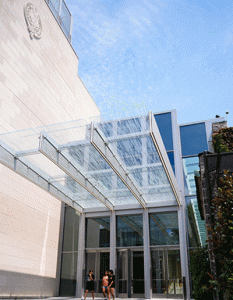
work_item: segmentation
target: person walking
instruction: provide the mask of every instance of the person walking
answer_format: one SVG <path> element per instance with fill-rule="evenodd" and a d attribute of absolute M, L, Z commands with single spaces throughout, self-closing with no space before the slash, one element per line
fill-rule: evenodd
<path fill-rule="evenodd" d="M 109 270 L 108 283 L 109 284 L 108 287 L 108 299 L 110 300 L 110 295 L 112 295 L 113 299 L 114 300 L 115 298 L 115 293 L 114 295 L 115 287 L 115 275 L 113 274 L 113 270 Z"/>
<path fill-rule="evenodd" d="M 93 270 L 89 270 L 89 274 L 87 276 L 86 287 L 84 299 L 85 300 L 88 292 L 89 290 L 92 294 L 93 300 L 94 300 L 94 277 Z"/>
<path fill-rule="evenodd" d="M 108 278 L 108 271 L 106 270 L 102 280 L 102 290 L 104 298 L 105 299 L 107 300 L 106 294 L 106 292 L 108 296 L 108 287 L 109 283 Z"/>

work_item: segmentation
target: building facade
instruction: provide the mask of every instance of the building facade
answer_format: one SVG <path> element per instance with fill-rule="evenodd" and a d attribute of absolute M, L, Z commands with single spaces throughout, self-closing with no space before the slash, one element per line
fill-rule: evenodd
<path fill-rule="evenodd" d="M 0 86 L 1 90 L 0 141 L 1 256 L 0 263 L 1 287 L 0 296 L 43 296 L 72 295 L 81 298 L 84 293 L 86 276 L 89 269 L 93 269 L 95 274 L 95 293 L 101 294 L 101 279 L 106 269 L 113 269 L 117 279 L 116 292 L 118 297 L 144 297 L 148 299 L 155 297 L 191 298 L 188 249 L 205 243 L 205 232 L 198 213 L 194 177 L 194 170 L 198 170 L 198 153 L 211 149 L 212 122 L 223 121 L 215 119 L 191 124 L 178 125 L 176 110 L 150 114 L 121 120 L 101 121 L 99 110 L 77 74 L 78 70 L 78 58 L 70 43 L 71 18 L 64 1 L 34 0 L 29 2 L 11 0 L 0 2 L 1 41 L 0 45 L 1 63 Z"/>

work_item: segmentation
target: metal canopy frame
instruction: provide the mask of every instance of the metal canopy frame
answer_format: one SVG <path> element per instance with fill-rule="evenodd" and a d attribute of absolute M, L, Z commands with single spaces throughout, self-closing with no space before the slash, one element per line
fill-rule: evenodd
<path fill-rule="evenodd" d="M 63 186 L 58 183 L 54 183 L 50 182 L 48 178 L 40 171 L 36 171 L 34 166 L 27 164 L 20 159 L 5 146 L 5 147 L 0 143 L 0 163 L 4 165 L 20 175 L 38 186 L 48 192 L 57 199 L 62 201 L 75 209 L 82 213 L 84 209 L 77 203 L 76 203 L 70 194 Z"/>
<path fill-rule="evenodd" d="M 177 183 L 153 114 L 151 112 L 146 116 L 103 123 L 96 123 L 77 125 L 77 120 L 72 124 L 57 124 L 35 129 L 27 130 L 19 136 L 17 144 L 17 132 L 0 135 L 0 140 L 4 140 L 0 145 L 0 162 L 47 191 L 58 199 L 66 203 L 82 213 L 94 211 L 126 209 L 177 205 L 180 206 L 180 196 Z M 43 157 L 59 170 L 59 174 L 54 175 L 48 166 L 44 172 L 41 166 L 37 167 L 38 155 L 43 161 Z M 81 163 L 72 154 L 72 149 L 79 152 L 74 154 L 89 158 Z M 72 180 L 79 187 L 76 192 L 67 185 L 67 181 Z M 110 125 L 116 130 L 110 135 L 108 129 L 104 131 L 102 127 Z M 117 129 L 118 123 L 121 129 L 126 125 L 126 129 L 121 132 Z M 64 178 L 65 186 L 58 182 Z M 119 152 L 126 151 L 125 157 Z M 119 142 L 123 149 L 119 151 Z M 151 183 L 147 180 L 152 176 Z M 137 181 L 141 178 L 143 184 Z M 145 153 L 138 154 L 144 149 Z M 82 198 L 90 194 L 89 198 Z M 115 182 L 110 184 L 110 179 Z M 114 199 L 119 199 L 115 204 Z M 150 154 L 152 159 L 148 161 Z M 88 199 L 92 201 L 87 203 Z"/>
<path fill-rule="evenodd" d="M 158 127 L 152 112 L 150 110 L 149 114 L 149 118 L 150 134 L 158 153 L 163 166 L 171 186 L 179 206 L 181 205 L 180 200 L 180 194 L 177 182 L 168 157 L 160 134 L 159 131 Z"/>

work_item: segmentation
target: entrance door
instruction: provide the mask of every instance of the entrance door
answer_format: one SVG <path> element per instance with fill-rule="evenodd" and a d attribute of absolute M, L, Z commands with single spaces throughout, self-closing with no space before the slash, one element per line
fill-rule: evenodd
<path fill-rule="evenodd" d="M 183 294 L 182 281 L 181 269 L 180 258 L 180 254 L 179 250 L 172 250 L 163 249 L 159 250 L 151 250 L 151 256 L 152 278 L 152 293 L 154 297 L 169 295 L 172 297 L 172 295 L 177 298 L 181 298 Z"/>
<path fill-rule="evenodd" d="M 117 290 L 119 297 L 129 298 L 133 297 L 134 298 L 140 298 L 144 297 L 144 260 L 143 251 L 134 250 L 128 249 L 124 249 L 117 252 L 117 266 L 118 270 L 117 275 L 118 273 L 117 284 Z"/>
<path fill-rule="evenodd" d="M 106 270 L 109 270 L 109 263 L 110 253 L 106 251 L 89 251 L 87 252 L 86 253 L 86 266 L 85 277 L 84 288 L 85 290 L 86 282 L 86 278 L 89 271 L 89 270 L 93 270 L 95 277 L 95 291 L 96 296 L 101 297 L 102 295 L 102 279 L 104 274 Z"/>
<path fill-rule="evenodd" d="M 144 260 L 143 251 L 132 251 L 132 263 L 131 267 L 132 281 L 132 296 L 137 298 L 137 297 L 141 298 L 143 296 L 144 292 Z"/>

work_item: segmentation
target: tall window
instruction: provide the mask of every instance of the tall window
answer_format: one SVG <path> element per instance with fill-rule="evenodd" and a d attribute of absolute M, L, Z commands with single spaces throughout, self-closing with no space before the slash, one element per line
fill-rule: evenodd
<path fill-rule="evenodd" d="M 142 215 L 132 215 L 128 216 L 117 216 L 117 225 L 116 223 L 117 229 L 117 247 L 138 246 L 143 246 L 143 219 Z"/>

